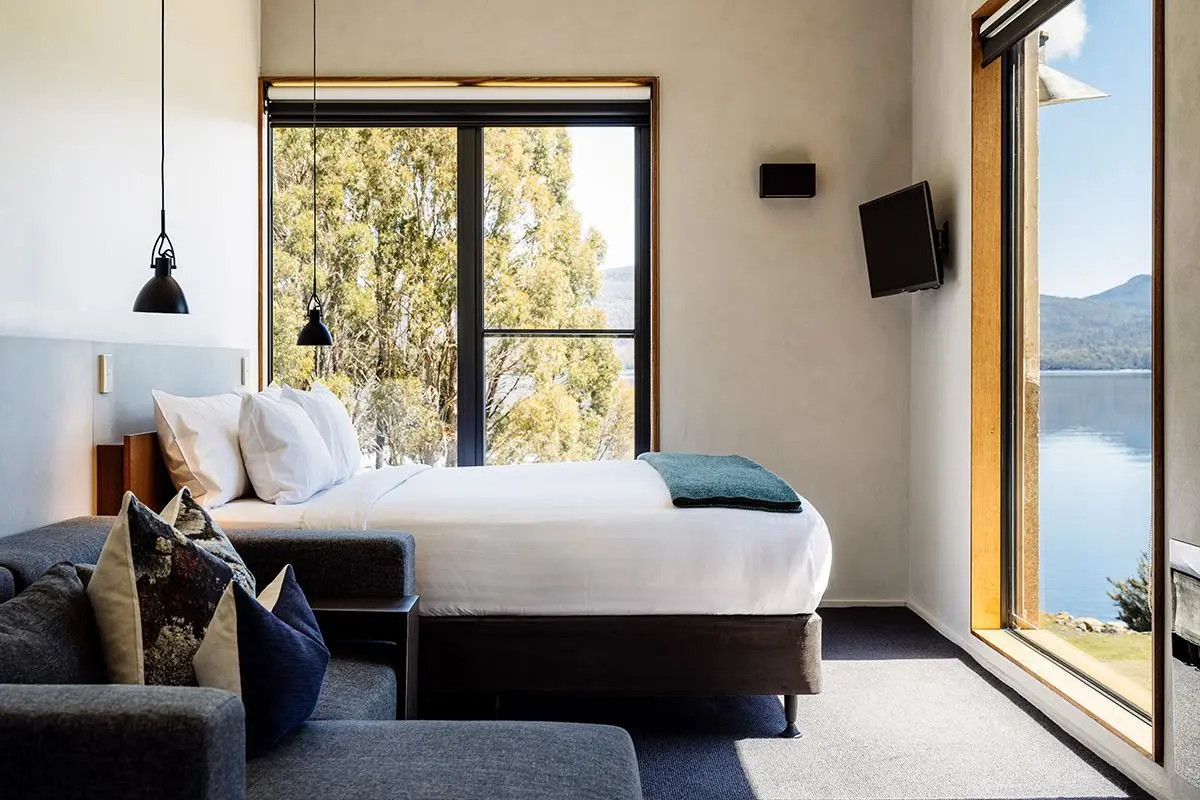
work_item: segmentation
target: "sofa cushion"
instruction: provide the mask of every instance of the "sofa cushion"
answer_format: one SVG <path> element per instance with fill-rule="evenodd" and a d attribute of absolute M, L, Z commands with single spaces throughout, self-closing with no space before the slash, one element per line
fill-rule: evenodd
<path fill-rule="evenodd" d="M 12 578 L 12 592 L 0 596 L 0 601 L 22 591 L 45 573 L 51 566 L 62 562 L 95 564 L 114 522 L 114 517 L 105 517 L 78 517 L 21 533 L 0 537 L 0 565 Z M 0 590 L 9 581 L 0 579 Z"/>
<path fill-rule="evenodd" d="M 105 682 L 105 666 L 93 615 L 85 590 L 73 566 L 62 563 L 53 567 L 18 597 L 0 604 L 0 684 L 88 684 Z"/>
<path fill-rule="evenodd" d="M 366 645 L 335 647 L 325 678 L 324 684 L 317 706 L 310 719 L 315 720 L 395 720 L 397 683 L 394 669 L 389 662 L 391 645 L 372 648 Z"/>
<path fill-rule="evenodd" d="M 311 721 L 286 737 L 272 752 L 247 764 L 247 798 L 312 797 L 353 797 L 359 800 L 473 800 L 641 800 L 640 780 L 632 742 L 624 730 L 610 726 L 533 722 L 381 722 Z"/>

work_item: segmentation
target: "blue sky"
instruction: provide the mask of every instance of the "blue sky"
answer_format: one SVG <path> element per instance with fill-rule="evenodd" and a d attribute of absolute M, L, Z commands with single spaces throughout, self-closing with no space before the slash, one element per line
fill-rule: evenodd
<path fill-rule="evenodd" d="M 1152 214 L 1152 0 L 1077 0 L 1048 24 L 1047 64 L 1112 96 L 1106 98 L 1042 107 L 1039 114 L 1039 277 L 1041 293 L 1076 297 L 1094 294 L 1121 283 L 1136 274 L 1151 272 Z"/>

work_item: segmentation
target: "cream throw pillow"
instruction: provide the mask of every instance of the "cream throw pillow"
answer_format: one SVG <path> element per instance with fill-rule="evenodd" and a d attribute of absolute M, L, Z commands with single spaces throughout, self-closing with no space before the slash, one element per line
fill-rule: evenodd
<path fill-rule="evenodd" d="M 152 392 L 156 413 L 156 425 L 161 448 L 173 482 L 177 488 L 188 487 L 194 499 L 206 508 L 214 508 L 244 495 L 249 487 L 239 445 L 238 430 L 240 399 L 235 393 L 193 398 L 176 396 L 156 390 Z"/>

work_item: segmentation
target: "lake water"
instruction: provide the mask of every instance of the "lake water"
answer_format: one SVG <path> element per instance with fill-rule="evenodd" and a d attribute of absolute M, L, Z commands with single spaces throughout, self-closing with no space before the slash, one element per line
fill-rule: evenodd
<path fill-rule="evenodd" d="M 1112 589 L 1105 578 L 1123 579 L 1135 574 L 1139 556 L 1150 547 L 1152 494 L 1151 433 L 1151 377 L 1149 373 L 1119 372 L 1041 373 L 1040 454 L 1039 474 L 1040 608 L 1051 613 L 1064 610 L 1076 616 L 1116 619 L 1115 605 L 1106 595 Z"/>

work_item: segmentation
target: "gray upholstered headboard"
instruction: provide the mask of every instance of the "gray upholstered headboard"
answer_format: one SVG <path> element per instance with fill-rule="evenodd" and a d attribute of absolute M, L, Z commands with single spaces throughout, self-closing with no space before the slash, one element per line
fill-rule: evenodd
<path fill-rule="evenodd" d="M 94 513 L 96 499 L 95 444 L 118 442 L 124 434 L 155 429 L 150 391 L 155 388 L 181 395 L 202 395 L 230 391 L 242 385 L 244 359 L 249 359 L 249 351 L 239 349 L 117 343 L 0 336 L 0 537 L 70 517 Z M 111 354 L 113 371 L 112 392 L 99 395 L 99 354 Z"/>

